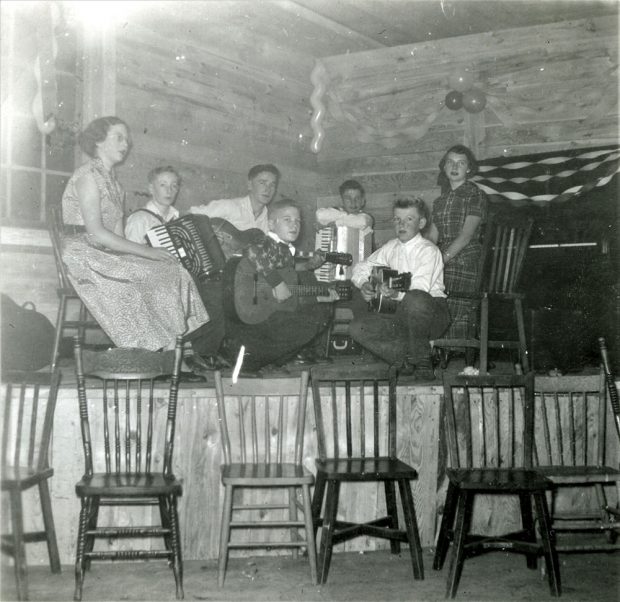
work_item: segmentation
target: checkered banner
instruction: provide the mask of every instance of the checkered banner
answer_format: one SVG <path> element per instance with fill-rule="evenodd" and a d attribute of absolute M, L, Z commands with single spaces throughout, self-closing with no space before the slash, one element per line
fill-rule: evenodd
<path fill-rule="evenodd" d="M 472 179 L 481 189 L 487 193 L 492 201 L 499 202 L 507 200 L 514 205 L 541 204 L 561 202 L 612 183 L 617 185 L 620 168 L 620 146 L 576 151 L 565 151 L 513 158 L 504 157 L 482 161 L 479 165 L 479 172 Z"/>

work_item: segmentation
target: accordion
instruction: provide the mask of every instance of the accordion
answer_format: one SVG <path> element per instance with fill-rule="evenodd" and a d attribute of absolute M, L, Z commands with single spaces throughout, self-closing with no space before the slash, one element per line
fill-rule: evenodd
<path fill-rule="evenodd" d="M 335 252 L 352 254 L 352 265 L 346 266 L 326 263 L 314 272 L 318 281 L 331 282 L 335 280 L 350 280 L 353 266 L 366 258 L 372 251 L 372 233 L 365 235 L 358 229 L 345 226 L 327 226 L 318 230 L 315 241 L 315 247 L 326 252 Z"/>
<path fill-rule="evenodd" d="M 212 227 L 210 218 L 205 215 L 192 215 L 183 216 L 160 226 L 153 228 L 146 233 L 147 242 L 153 247 L 163 247 L 178 257 L 186 270 L 199 280 L 211 280 L 221 278 L 226 260 L 218 239 Z"/>

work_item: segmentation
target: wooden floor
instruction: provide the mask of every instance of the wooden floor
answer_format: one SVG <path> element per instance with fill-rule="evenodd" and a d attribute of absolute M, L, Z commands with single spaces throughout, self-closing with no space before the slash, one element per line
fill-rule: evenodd
<path fill-rule="evenodd" d="M 216 562 L 185 561 L 184 572 L 185 600 L 234 601 L 349 601 L 444 600 L 448 563 L 441 572 L 432 570 L 432 549 L 426 549 L 424 554 L 425 576 L 424 581 L 414 581 L 408 553 L 395 557 L 384 551 L 360 554 L 346 553 L 334 555 L 327 585 L 317 586 L 311 585 L 307 560 L 303 558 L 272 557 L 233 558 L 229 563 L 225 587 L 218 589 Z M 510 600 L 531 601 L 552 600 L 546 578 L 541 570 L 527 570 L 523 556 L 501 552 L 495 552 L 466 561 L 456 600 L 499 601 Z M 152 561 L 131 563 L 95 563 L 85 577 L 83 601 L 140 600 L 174 600 L 174 579 L 165 562 Z M 620 591 L 620 554 L 561 555 L 562 600 L 580 601 L 617 602 Z M 71 600 L 73 595 L 73 567 L 64 565 L 61 575 L 52 575 L 46 567 L 30 569 L 30 600 L 52 601 Z M 14 600 L 13 580 L 10 567 L 3 567 L 1 597 L 3 601 Z"/>

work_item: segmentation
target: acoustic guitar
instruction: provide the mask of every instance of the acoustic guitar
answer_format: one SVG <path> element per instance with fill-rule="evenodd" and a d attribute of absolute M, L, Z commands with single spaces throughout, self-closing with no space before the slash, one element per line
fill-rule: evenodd
<path fill-rule="evenodd" d="M 369 310 L 379 313 L 392 314 L 396 311 L 399 301 L 387 297 L 380 292 L 380 285 L 384 283 L 391 289 L 401 292 L 408 291 L 411 284 L 411 272 L 400 273 L 395 270 L 385 267 L 374 267 L 369 280 L 373 286 L 375 296 L 369 302 Z"/>
<path fill-rule="evenodd" d="M 300 310 L 300 305 L 307 303 L 317 303 L 316 296 L 328 296 L 330 290 L 335 290 L 341 299 L 351 299 L 351 282 L 340 282 L 332 284 L 319 283 L 315 280 L 310 284 L 300 284 L 300 275 L 311 275 L 306 272 L 301 272 L 291 268 L 278 270 L 293 296 L 283 302 L 279 302 L 274 298 L 271 285 L 259 274 L 251 263 L 245 257 L 234 257 L 227 262 L 224 272 L 224 288 L 225 294 L 224 307 L 230 317 L 246 324 L 258 324 L 263 322 L 272 314 L 277 311 L 287 311 L 292 312 Z"/>

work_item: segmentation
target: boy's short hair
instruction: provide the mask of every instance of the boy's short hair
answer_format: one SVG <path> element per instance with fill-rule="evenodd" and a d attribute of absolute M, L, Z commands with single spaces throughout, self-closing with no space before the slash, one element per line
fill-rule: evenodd
<path fill-rule="evenodd" d="M 291 207 L 297 209 L 301 216 L 301 209 L 297 202 L 292 199 L 288 198 L 284 198 L 274 201 L 268 205 L 268 219 L 274 219 L 274 216 L 280 211 Z"/>
<path fill-rule="evenodd" d="M 424 200 L 420 197 L 398 197 L 394 203 L 393 209 L 401 209 L 416 208 L 420 217 L 426 219 L 427 224 L 430 224 L 430 212 Z"/>
<path fill-rule="evenodd" d="M 248 173 L 248 180 L 251 180 L 261 173 L 266 172 L 272 173 L 275 177 L 277 182 L 279 182 L 281 176 L 280 172 L 276 166 L 272 164 L 259 164 L 261 165 L 256 165 L 251 168 Z"/>
<path fill-rule="evenodd" d="M 178 171 L 172 166 L 168 165 L 169 166 L 159 166 L 154 168 L 149 172 L 147 177 L 149 184 L 153 183 L 158 176 L 163 173 L 171 173 L 176 176 L 178 185 L 182 184 L 181 183 L 182 179 Z"/>
<path fill-rule="evenodd" d="M 362 196 L 365 196 L 365 191 L 363 187 L 360 183 L 355 180 L 350 179 L 342 183 L 339 187 L 339 193 L 342 198 L 346 190 L 359 190 Z"/>

